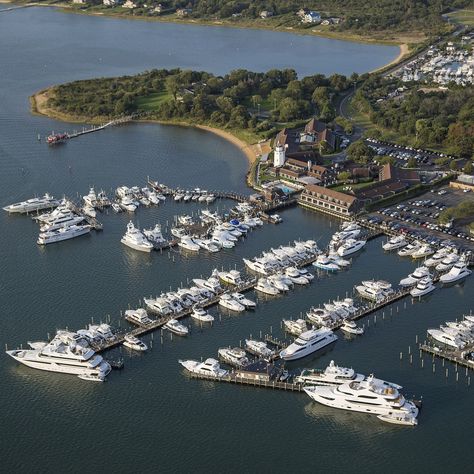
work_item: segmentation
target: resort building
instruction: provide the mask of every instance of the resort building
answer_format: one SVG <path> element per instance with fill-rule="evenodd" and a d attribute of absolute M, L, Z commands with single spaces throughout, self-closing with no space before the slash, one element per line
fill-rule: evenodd
<path fill-rule="evenodd" d="M 350 216 L 356 213 L 360 208 L 360 203 L 356 196 L 346 194 L 327 188 L 317 185 L 307 185 L 300 198 L 299 203 L 304 206 L 330 214 L 342 217 Z"/>

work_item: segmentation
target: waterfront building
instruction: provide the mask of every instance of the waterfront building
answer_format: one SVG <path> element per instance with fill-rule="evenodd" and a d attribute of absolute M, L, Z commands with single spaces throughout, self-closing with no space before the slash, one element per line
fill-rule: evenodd
<path fill-rule="evenodd" d="M 282 167 L 285 163 L 285 146 L 280 144 L 278 141 L 275 149 L 274 152 L 274 167 L 277 168 Z"/>
<path fill-rule="evenodd" d="M 356 196 L 347 194 L 317 185 L 310 185 L 307 185 L 301 196 L 299 202 L 304 206 L 330 214 L 341 216 L 349 216 L 355 214 L 360 208 L 360 202 Z"/>

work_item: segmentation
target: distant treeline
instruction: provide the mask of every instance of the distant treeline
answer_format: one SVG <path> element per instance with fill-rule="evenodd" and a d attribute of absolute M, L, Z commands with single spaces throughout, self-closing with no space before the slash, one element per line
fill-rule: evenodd
<path fill-rule="evenodd" d="M 285 123 L 306 119 L 314 115 L 327 122 L 334 120 L 336 113 L 333 103 L 338 94 L 348 89 L 359 77 L 356 73 L 349 78 L 338 74 L 328 77 L 318 74 L 298 80 L 296 72 L 292 69 L 272 70 L 265 73 L 256 73 L 241 69 L 233 71 L 224 76 L 215 76 L 211 73 L 175 69 L 148 71 L 138 75 L 77 81 L 54 87 L 48 105 L 60 112 L 80 117 L 114 117 L 126 114 L 146 112 L 149 118 L 167 120 L 181 120 L 199 123 L 207 123 L 222 127 L 248 129 L 258 132 L 271 131 L 278 124 L 279 128 Z"/>
<path fill-rule="evenodd" d="M 389 99 L 389 94 L 404 84 L 397 80 L 371 76 L 356 93 L 354 102 L 361 111 L 369 114 L 371 121 L 382 128 L 394 131 L 410 143 L 418 147 L 444 147 L 452 154 L 465 157 L 474 157 L 474 87 L 470 86 L 465 87 L 452 85 L 446 90 L 424 88 L 425 92 L 421 91 L 418 85 Z"/>

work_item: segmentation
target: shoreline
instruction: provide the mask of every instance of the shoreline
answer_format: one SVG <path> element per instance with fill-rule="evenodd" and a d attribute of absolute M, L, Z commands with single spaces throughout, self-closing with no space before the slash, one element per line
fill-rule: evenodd
<path fill-rule="evenodd" d="M 217 135 L 231 143 L 238 148 L 246 157 L 251 166 L 261 153 L 262 144 L 258 143 L 248 143 L 235 135 L 229 131 L 207 125 L 197 124 L 193 124 L 183 121 L 170 121 L 141 119 L 132 121 L 135 123 L 154 123 L 162 125 L 190 127 L 196 128 Z M 31 96 L 30 95 L 31 113 L 34 114 L 44 116 L 55 120 L 59 120 L 66 123 L 79 123 L 100 124 L 111 119 L 107 117 L 98 117 L 93 119 L 86 117 L 76 117 L 59 112 L 46 106 L 46 101 L 49 99 L 48 94 L 49 88 L 39 91 Z"/>
<path fill-rule="evenodd" d="M 393 66 L 394 66 L 403 61 L 404 58 L 409 54 L 410 50 L 409 45 L 405 43 L 399 45 L 400 51 L 397 57 L 395 58 L 389 63 L 383 66 L 377 68 L 369 72 L 369 74 L 375 74 Z"/>

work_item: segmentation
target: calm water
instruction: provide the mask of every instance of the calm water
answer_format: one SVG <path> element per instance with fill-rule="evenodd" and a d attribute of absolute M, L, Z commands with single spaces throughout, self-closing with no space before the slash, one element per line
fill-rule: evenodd
<path fill-rule="evenodd" d="M 82 471 L 90 466 L 106 471 L 215 472 L 225 467 L 229 472 L 316 472 L 320 470 L 366 472 L 415 472 L 425 468 L 438 473 L 449 459 L 450 472 L 461 472 L 472 458 L 469 453 L 473 422 L 472 395 L 462 371 L 456 384 L 452 365 L 447 379 L 439 360 L 434 375 L 428 357 L 422 370 L 416 350 L 412 366 L 407 359 L 408 346 L 414 348 L 416 334 L 423 338 L 426 330 L 473 308 L 473 281 L 438 291 L 422 303 L 386 309 L 360 339 L 346 340 L 342 335 L 331 352 L 318 358 L 308 358 L 293 366 L 323 367 L 332 360 L 404 385 L 406 395 L 424 395 L 424 406 L 417 429 L 397 428 L 361 414 L 341 412 L 320 407 L 301 394 L 284 393 L 188 380 L 181 374 L 177 359 L 215 356 L 218 347 L 238 343 L 250 334 L 273 332 L 281 337 L 280 320 L 346 293 L 363 278 L 383 277 L 395 283 L 415 267 L 410 261 L 382 253 L 380 240 L 370 242 L 349 271 L 320 278 L 310 286 L 275 299 L 258 298 L 258 310 L 237 316 L 211 309 L 217 317 L 214 326 L 202 329 L 187 320 L 193 331 L 187 339 L 154 336 L 153 350 L 141 356 L 125 352 L 126 370 L 111 374 L 106 384 L 89 384 L 74 377 L 42 373 L 18 365 L 1 355 L 0 360 L 2 422 L 0 430 L 0 461 L 5 471 Z M 394 50 L 264 32 L 141 23 L 65 15 L 45 9 L 28 9 L 0 16 L 0 201 L 2 205 L 46 191 L 73 196 L 86 193 L 91 185 L 108 190 L 123 184 L 143 184 L 147 174 L 169 184 L 245 190 L 246 160 L 235 147 L 215 136 L 196 130 L 151 125 L 125 126 L 79 139 L 53 149 L 35 141 L 36 134 L 75 127 L 28 115 L 28 95 L 46 85 L 75 78 L 131 72 L 149 67 L 185 66 L 223 72 L 238 66 L 257 70 L 291 65 L 303 73 L 335 71 L 349 73 L 356 64 L 364 71 L 390 60 Z M 263 226 L 233 250 L 210 256 L 142 255 L 124 248 L 119 242 L 129 216 L 101 214 L 104 232 L 41 249 L 36 246 L 37 226 L 27 217 L 0 215 L 0 260 L 1 342 L 12 347 L 30 340 L 43 339 L 57 328 L 78 328 L 109 315 L 117 326 L 121 310 L 136 306 L 142 297 L 155 294 L 219 267 L 241 266 L 241 258 L 298 238 L 317 238 L 324 246 L 338 224 L 331 219 L 297 208 L 282 213 L 285 221 L 281 226 Z M 142 226 L 170 222 L 175 214 L 196 211 L 197 205 L 167 203 L 162 207 L 138 211 L 135 220 Z M 290 41 L 298 55 L 277 52 Z M 332 59 L 321 70 L 320 49 Z M 240 51 L 227 52 L 237 37 Z M 247 51 L 256 41 L 260 48 L 249 56 Z M 315 55 L 314 65 L 304 60 L 308 53 Z"/>

